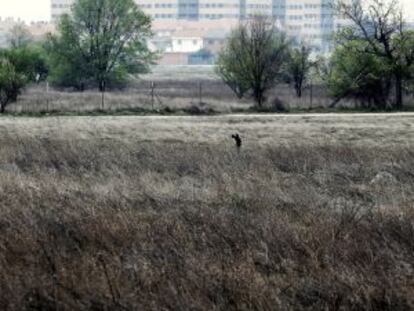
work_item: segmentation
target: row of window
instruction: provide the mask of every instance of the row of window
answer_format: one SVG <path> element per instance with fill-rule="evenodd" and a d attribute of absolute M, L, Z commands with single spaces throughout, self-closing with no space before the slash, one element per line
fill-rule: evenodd
<path fill-rule="evenodd" d="M 151 17 L 157 19 L 187 19 L 185 18 L 195 19 L 199 18 L 204 19 L 237 19 L 242 16 L 239 14 L 177 14 L 170 14 L 159 13 L 155 14 L 150 14 Z M 302 16 L 290 15 L 292 16 L 288 16 L 288 20 L 303 20 Z M 279 20 L 285 20 L 287 16 L 281 15 L 273 15 L 273 17 Z M 57 19 L 61 15 L 57 14 L 52 14 L 52 19 Z M 310 19 L 320 20 L 320 14 Z M 316 26 L 308 26 L 311 24 L 303 24 L 307 27 L 311 28 Z M 247 14 L 246 17 L 252 17 L 252 14 Z"/>
<path fill-rule="evenodd" d="M 236 4 L 216 3 L 207 4 L 185 3 L 180 3 L 177 7 L 184 8 L 188 8 L 186 7 L 195 8 L 240 8 L 240 5 Z M 142 8 L 146 9 L 157 8 L 176 8 L 178 4 L 166 3 L 159 3 L 155 4 L 137 4 Z M 249 4 L 245 6 L 248 8 L 255 9 L 269 9 L 271 6 L 264 4 Z"/>
<path fill-rule="evenodd" d="M 223 44 L 225 40 L 216 39 L 218 40 L 210 39 L 208 39 L 207 42 L 208 45 L 221 44 Z M 199 44 L 200 42 L 200 40 L 191 40 L 192 44 L 195 45 Z M 183 40 L 181 39 L 179 39 L 175 42 L 179 45 L 181 45 L 183 44 Z"/>
<path fill-rule="evenodd" d="M 236 18 L 240 18 L 240 14 L 179 14 L 178 17 L 181 18 L 188 18 L 186 17 L 195 18 L 218 19 L 228 18 L 232 19 Z M 151 17 L 158 19 L 173 19 L 177 18 L 177 14 L 152 14 Z"/>
<path fill-rule="evenodd" d="M 331 14 L 305 14 L 303 15 L 289 15 L 286 17 L 290 20 L 301 20 L 305 19 L 312 20 L 329 19 L 333 18 L 333 15 Z"/>
<path fill-rule="evenodd" d="M 314 24 L 310 24 L 307 23 L 303 24 L 304 29 L 305 28 L 312 29 L 318 29 L 325 28 L 329 29 L 333 27 L 332 24 L 323 24 L 325 23 L 321 24 L 320 23 Z"/>
<path fill-rule="evenodd" d="M 240 8 L 240 4 L 216 3 L 208 3 L 204 4 L 190 3 L 182 3 L 178 4 L 170 3 L 158 3 L 154 4 L 148 3 L 146 4 L 138 4 L 141 8 L 145 8 L 149 9 L 154 8 L 176 8 L 177 6 L 181 7 L 206 8 Z M 281 9 L 285 10 L 287 9 L 292 10 L 315 9 L 321 9 L 325 5 L 317 4 L 304 4 L 306 5 L 296 4 L 292 5 L 276 4 L 271 5 L 267 4 L 246 4 L 246 8 L 257 9 L 269 9 L 273 6 L 273 9 Z"/>
<path fill-rule="evenodd" d="M 317 39 L 329 39 L 330 37 L 330 36 L 318 34 L 305 34 L 301 35 L 302 38 Z"/>
<path fill-rule="evenodd" d="M 179 15 L 173 14 L 150 14 L 150 16 L 156 19 L 176 19 L 177 17 L 181 19 L 189 18 L 194 19 L 194 18 L 209 19 L 237 19 L 241 17 L 241 15 L 239 14 L 177 14 Z M 286 16 L 280 15 L 274 15 L 275 18 L 280 20 L 284 20 Z M 247 17 L 253 17 L 253 14 L 246 14 Z"/>
<path fill-rule="evenodd" d="M 72 5 L 68 4 L 52 4 L 52 8 L 63 8 L 61 9 L 65 8 L 65 9 L 70 7 Z"/>
<path fill-rule="evenodd" d="M 190 3 L 188 4 L 184 3 L 180 3 L 179 7 L 183 9 L 188 8 L 240 8 L 239 4 L 214 3 L 206 4 L 202 4 Z M 273 5 L 273 10 L 284 10 L 288 9 L 293 10 L 302 10 L 303 8 L 308 9 L 314 9 L 321 8 L 321 5 L 313 4 L 308 4 L 304 5 L 288 5 L 290 6 L 282 5 Z M 154 4 L 138 4 L 141 8 L 145 9 L 160 8 L 175 8 L 178 6 L 172 3 L 158 3 Z M 271 6 L 264 4 L 248 4 L 245 8 L 252 9 L 264 9 L 268 10 Z M 59 4 L 53 3 L 51 8 L 58 9 L 65 9 L 70 7 L 70 4 Z"/>
<path fill-rule="evenodd" d="M 333 18 L 333 14 L 315 14 L 293 15 L 273 14 L 273 18 L 274 17 L 278 19 L 283 19 L 287 18 L 287 19 L 292 21 L 309 20 L 332 19 Z M 237 18 L 241 16 L 240 14 L 197 14 L 200 16 L 210 18 L 208 17 L 221 18 Z M 150 15 L 157 18 L 165 18 L 174 17 L 174 14 L 158 13 Z M 251 16 L 253 15 L 248 15 Z"/>
<path fill-rule="evenodd" d="M 333 25 L 331 24 L 306 24 L 302 25 L 290 25 L 287 27 L 289 31 L 290 30 L 300 30 L 304 28 L 307 29 L 317 29 L 322 30 L 329 29 L 333 29 Z"/>

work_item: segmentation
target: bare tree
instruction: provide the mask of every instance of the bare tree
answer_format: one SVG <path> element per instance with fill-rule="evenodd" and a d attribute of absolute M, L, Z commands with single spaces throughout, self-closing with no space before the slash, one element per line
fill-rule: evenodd
<path fill-rule="evenodd" d="M 32 36 L 25 25 L 19 24 L 18 24 L 11 29 L 9 34 L 8 35 L 8 40 L 11 47 L 12 48 L 17 48 L 26 47 L 29 43 L 33 41 L 33 37 Z"/>
<path fill-rule="evenodd" d="M 293 49 L 290 53 L 289 62 L 288 60 L 286 71 L 288 77 L 288 81 L 293 84 L 297 97 L 302 97 L 303 87 L 308 77 L 310 69 L 315 65 L 310 59 L 311 49 L 304 45 Z"/>
<path fill-rule="evenodd" d="M 391 68 L 391 75 L 390 83 L 395 89 L 395 96 L 392 105 L 397 109 L 403 109 L 403 89 L 405 81 L 409 78 L 410 74 L 406 69 L 413 65 L 414 59 L 414 50 L 411 45 L 413 40 L 413 33 L 406 30 L 403 15 L 399 4 L 399 0 L 393 0 L 389 1 L 383 0 L 355 0 L 351 1 L 345 0 L 338 0 L 334 5 L 338 13 L 342 15 L 353 22 L 354 26 L 351 31 L 342 32 L 342 38 L 347 40 L 362 39 L 368 43 L 361 52 L 374 55 L 383 59 L 386 64 Z"/>
<path fill-rule="evenodd" d="M 271 88 L 275 86 L 281 72 L 283 63 L 287 59 L 289 43 L 284 33 L 278 30 L 271 19 L 261 16 L 257 16 L 240 25 L 230 36 L 225 47 L 220 53 L 217 66 L 217 73 L 230 88 L 241 98 L 248 94 L 252 96 L 259 107 L 261 107 L 265 100 L 265 93 Z"/>

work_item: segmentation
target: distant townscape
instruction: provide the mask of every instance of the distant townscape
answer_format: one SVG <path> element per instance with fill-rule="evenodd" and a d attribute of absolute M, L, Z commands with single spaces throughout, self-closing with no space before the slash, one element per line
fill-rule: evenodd
<path fill-rule="evenodd" d="M 331 50 L 331 37 L 334 31 L 343 26 L 344 20 L 335 16 L 328 0 L 191 0 L 136 0 L 137 4 L 153 19 L 153 28 L 155 35 L 151 43 L 151 49 L 163 52 L 163 56 L 160 60 L 160 64 L 171 65 L 200 64 L 211 64 L 214 60 L 217 53 L 222 47 L 226 37 L 232 29 L 242 20 L 257 14 L 266 15 L 273 18 L 281 29 L 282 29 L 296 42 L 304 42 L 318 53 L 325 53 Z M 74 0 L 52 0 L 51 20 L 56 22 L 62 14 L 69 13 Z"/>
<path fill-rule="evenodd" d="M 325 54 L 332 51 L 332 36 L 334 32 L 349 24 L 344 18 L 335 15 L 329 4 L 328 0 L 188 0 L 135 0 L 141 9 L 153 19 L 152 27 L 154 35 L 149 44 L 150 49 L 162 53 L 158 63 L 162 65 L 210 65 L 214 63 L 218 53 L 222 48 L 230 31 L 236 27 L 240 21 L 256 14 L 266 15 L 274 19 L 278 26 L 282 30 L 297 44 L 303 43 L 310 47 L 314 53 Z M 33 22 L 25 26 L 32 35 L 34 40 L 43 38 L 47 33 L 55 31 L 58 20 L 64 14 L 69 13 L 74 0 L 51 0 L 51 22 Z M 10 18 L 0 18 L 0 47 L 6 47 L 10 30 L 17 25 L 25 24 L 22 20 Z M 408 27 L 413 28 L 411 23 Z"/>

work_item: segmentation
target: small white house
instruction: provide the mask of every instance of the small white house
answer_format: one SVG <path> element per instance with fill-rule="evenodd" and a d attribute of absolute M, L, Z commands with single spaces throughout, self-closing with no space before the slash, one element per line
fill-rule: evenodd
<path fill-rule="evenodd" d="M 172 52 L 177 53 L 193 53 L 203 49 L 204 45 L 204 41 L 203 37 L 199 36 L 185 36 L 179 35 L 177 36 L 172 36 Z"/>

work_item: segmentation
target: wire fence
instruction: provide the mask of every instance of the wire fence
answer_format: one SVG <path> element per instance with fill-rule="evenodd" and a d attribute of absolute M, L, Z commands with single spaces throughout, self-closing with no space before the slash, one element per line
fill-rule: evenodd
<path fill-rule="evenodd" d="M 253 104 L 253 100 L 242 100 L 236 97 L 229 87 L 219 80 L 195 80 L 191 81 L 170 80 L 144 81 L 134 84 L 125 89 L 103 93 L 96 91 L 77 92 L 72 90 L 59 90 L 51 88 L 46 83 L 30 86 L 19 98 L 18 102 L 8 107 L 8 111 L 20 113 L 59 112 L 78 112 L 130 110 L 138 112 L 158 112 L 162 111 L 169 112 L 191 109 L 195 112 L 211 111 L 220 112 L 230 112 L 235 111 L 239 112 L 249 109 Z M 296 96 L 294 89 L 289 85 L 279 85 L 267 93 L 267 101 L 266 105 L 270 107 L 278 105 L 282 105 L 285 109 L 300 108 L 304 109 L 317 108 L 326 108 L 334 101 L 329 95 L 325 86 L 310 84 L 304 87 L 301 97 Z M 341 105 L 353 107 L 359 104 L 352 101 L 342 101 Z M 413 102 L 413 98 L 407 95 L 406 101 Z"/>

